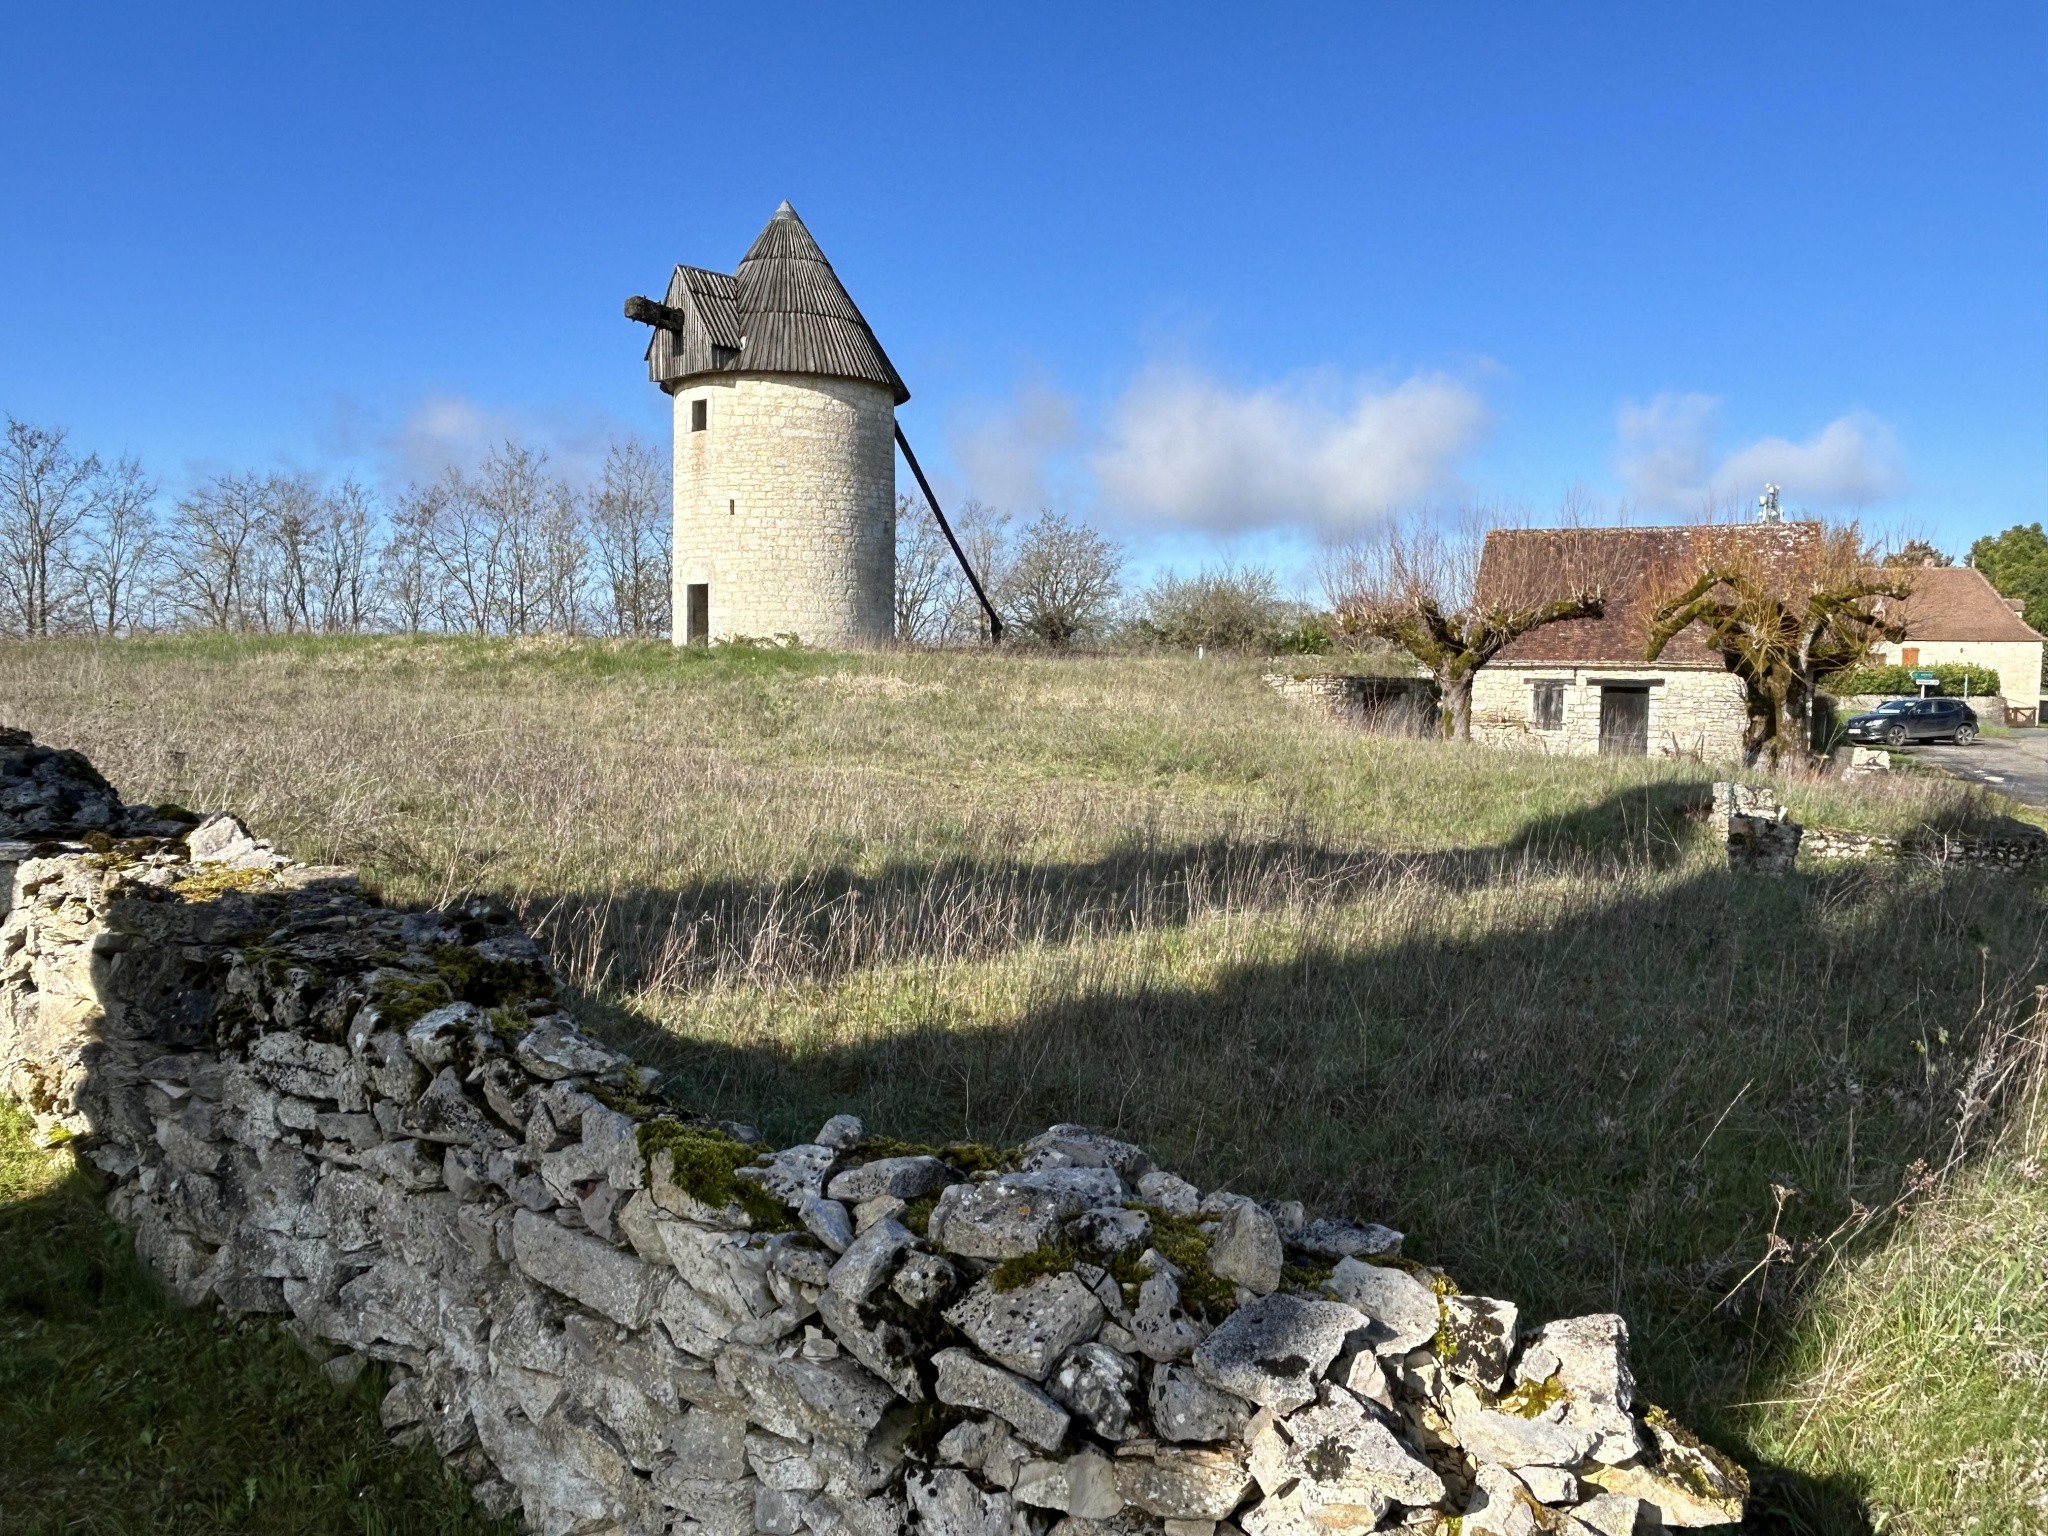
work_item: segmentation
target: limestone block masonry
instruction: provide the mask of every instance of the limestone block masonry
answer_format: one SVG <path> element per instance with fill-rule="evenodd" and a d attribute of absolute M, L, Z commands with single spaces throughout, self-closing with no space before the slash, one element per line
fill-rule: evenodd
<path fill-rule="evenodd" d="M 400 1439 L 431 1444 L 492 1510 L 547 1536 L 893 1536 L 1274 1536 L 1371 1531 L 1628 1533 L 1741 1519 L 1743 1472 L 1634 1395 L 1623 1319 L 1602 1314 L 1530 1326 L 1512 1303 L 1460 1294 L 1439 1271 L 1402 1257 L 1397 1231 L 1191 1186 L 1127 1141 L 1061 1124 L 1011 1149 L 879 1141 L 851 1114 L 782 1149 L 664 1099 L 653 1076 L 584 1033 L 570 1016 L 536 944 L 488 901 L 412 913 L 384 908 L 344 870 L 297 866 L 233 821 L 125 806 L 83 759 L 3 733 L 0 747 L 0 1087 L 107 1177 L 110 1208 L 179 1300 L 274 1317 L 342 1374 L 364 1355 L 388 1366 L 383 1422 Z"/>
<path fill-rule="evenodd" d="M 688 641 L 689 587 L 707 586 L 709 638 L 797 636 L 803 643 L 828 647 L 886 644 L 894 635 L 895 508 L 894 405 L 887 387 L 854 379 L 781 374 L 706 377 L 674 394 L 674 608 L 677 642 Z"/>
<path fill-rule="evenodd" d="M 1731 868 L 1790 874 L 1797 854 L 1804 853 L 1814 860 L 1893 859 L 1944 865 L 1963 864 L 2023 872 L 2048 857 L 2048 833 L 2016 821 L 1973 834 L 1926 829 L 1903 836 L 1803 826 L 1793 821 L 1770 786 L 1727 781 L 1713 784 L 1709 826 L 1726 841 Z"/>
<path fill-rule="evenodd" d="M 1649 682 L 1647 752 L 1651 756 L 1692 757 L 1711 762 L 1739 760 L 1747 715 L 1741 681 L 1719 669 L 1666 668 L 1653 664 L 1631 667 L 1595 667 L 1566 664 L 1493 665 L 1480 668 L 1473 680 L 1472 727 L 1474 738 L 1489 744 L 1571 755 L 1596 755 L 1600 750 L 1601 689 L 1606 682 Z M 1535 724 L 1534 689 L 1540 680 L 1563 683 L 1561 725 L 1544 730 Z"/>

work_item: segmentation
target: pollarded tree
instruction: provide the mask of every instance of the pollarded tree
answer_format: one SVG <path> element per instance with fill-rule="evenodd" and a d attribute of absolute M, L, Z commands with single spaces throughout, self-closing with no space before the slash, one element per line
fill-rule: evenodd
<path fill-rule="evenodd" d="M 1404 650 L 1438 685 L 1444 732 L 1457 740 L 1470 740 L 1472 687 L 1475 673 L 1516 639 L 1551 623 L 1602 616 L 1605 601 L 1597 579 L 1563 564 L 1523 570 L 1522 563 L 1535 558 L 1533 546 L 1521 541 L 1503 544 L 1483 559 L 1487 518 L 1474 513 L 1449 526 L 1428 520 L 1405 530 L 1390 528 L 1370 543 L 1352 546 L 1324 563 L 1323 581 L 1340 637 L 1380 639 Z"/>
<path fill-rule="evenodd" d="M 1810 524 L 1813 533 L 1781 560 L 1764 560 L 1736 537 L 1703 540 L 1702 565 L 1690 583 L 1661 601 L 1652 613 L 1647 659 L 1656 661 L 1673 638 L 1696 624 L 1704 643 L 1744 685 L 1748 718 L 1742 743 L 1745 767 L 1763 760 L 1774 766 L 1811 761 L 1813 706 L 1820 685 L 1828 676 L 1868 662 L 1878 641 L 1899 641 L 1904 634 L 1903 601 L 1911 592 L 1910 580 L 1901 571 L 1879 569 L 1854 526 L 1826 529 Z"/>

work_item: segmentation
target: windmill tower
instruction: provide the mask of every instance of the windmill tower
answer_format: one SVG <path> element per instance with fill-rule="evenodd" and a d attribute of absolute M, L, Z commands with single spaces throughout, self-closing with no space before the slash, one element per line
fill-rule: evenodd
<path fill-rule="evenodd" d="M 785 201 L 731 274 L 678 265 L 661 303 L 629 298 L 625 314 L 655 328 L 646 355 L 650 379 L 673 397 L 674 641 L 683 645 L 732 636 L 797 635 L 804 643 L 832 647 L 887 643 L 894 634 L 895 498 L 895 410 L 910 394 L 803 222 Z"/>

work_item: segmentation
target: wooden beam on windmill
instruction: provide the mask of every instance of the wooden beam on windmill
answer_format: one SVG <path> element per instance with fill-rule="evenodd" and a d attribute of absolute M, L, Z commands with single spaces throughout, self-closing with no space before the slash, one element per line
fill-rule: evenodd
<path fill-rule="evenodd" d="M 687 316 L 684 310 L 654 301 L 643 296 L 631 296 L 624 301 L 624 314 L 627 319 L 661 329 L 679 333 L 685 329 Z"/>

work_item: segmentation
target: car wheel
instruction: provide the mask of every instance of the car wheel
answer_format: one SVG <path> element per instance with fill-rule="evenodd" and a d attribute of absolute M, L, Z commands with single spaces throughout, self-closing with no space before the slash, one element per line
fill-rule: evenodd
<path fill-rule="evenodd" d="M 1953 737 L 1955 744 L 1960 745 L 1969 745 L 1977 739 L 1978 732 L 1975 726 L 1964 724 L 1957 727 Z"/>
<path fill-rule="evenodd" d="M 1884 739 L 1890 747 L 1901 747 L 1907 742 L 1907 733 L 1904 725 L 1895 723 L 1888 727 L 1884 734 Z"/>

